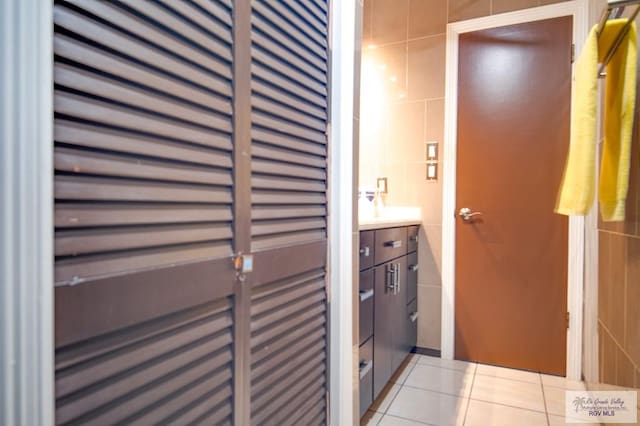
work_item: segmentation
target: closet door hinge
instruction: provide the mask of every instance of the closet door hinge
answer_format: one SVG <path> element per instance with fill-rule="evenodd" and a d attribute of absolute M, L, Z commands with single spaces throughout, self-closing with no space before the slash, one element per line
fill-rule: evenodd
<path fill-rule="evenodd" d="M 574 63 L 575 61 L 575 44 L 572 44 L 571 47 L 571 63 Z"/>
<path fill-rule="evenodd" d="M 569 329 L 570 327 L 570 313 L 568 312 L 567 311 L 565 315 L 566 321 L 566 328 Z"/>

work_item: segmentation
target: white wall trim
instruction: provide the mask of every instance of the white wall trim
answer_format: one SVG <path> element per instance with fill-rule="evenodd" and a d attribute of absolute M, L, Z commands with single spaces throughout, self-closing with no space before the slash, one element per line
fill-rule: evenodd
<path fill-rule="evenodd" d="M 53 185 L 52 162 L 52 57 L 52 2 L 37 0 L 3 0 L 0 4 L 0 65 L 2 78 L 0 82 L 0 284 L 0 425 L 50 425 L 54 423 L 53 354 L 53 272 L 52 189 Z"/>
<path fill-rule="evenodd" d="M 354 68 L 355 26 L 355 0 L 331 0 L 330 46 L 331 54 L 329 176 L 329 259 L 330 311 L 330 393 L 329 397 L 330 415 L 330 425 L 347 425 L 353 423 L 353 380 L 355 372 L 353 371 L 352 328 L 353 295 L 352 291 L 353 257 L 354 250 L 352 237 L 353 229 L 353 164 Z"/>
<path fill-rule="evenodd" d="M 458 44 L 459 35 L 463 33 L 569 15 L 574 16 L 573 37 L 576 47 L 576 52 L 580 52 L 588 31 L 589 19 L 588 0 L 575 0 L 555 4 L 448 24 L 447 28 L 446 49 L 445 135 L 443 174 L 443 234 L 441 348 L 443 358 L 454 359 L 455 323 L 455 226 L 456 193 L 457 119 Z M 567 338 L 567 377 L 577 379 L 581 377 L 582 347 L 582 318 L 584 254 L 584 217 L 571 217 L 569 223 L 569 240 L 568 307 L 571 317 L 571 324 Z"/>

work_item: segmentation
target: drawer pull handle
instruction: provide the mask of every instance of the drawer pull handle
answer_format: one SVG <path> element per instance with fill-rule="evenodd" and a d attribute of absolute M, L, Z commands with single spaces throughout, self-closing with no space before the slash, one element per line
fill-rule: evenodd
<path fill-rule="evenodd" d="M 359 367 L 359 377 L 361 381 L 371 370 L 373 365 L 373 360 L 368 360 L 370 361 L 366 361 L 360 362 Z"/>
<path fill-rule="evenodd" d="M 414 235 L 416 236 L 411 236 L 409 237 L 409 241 L 417 243 L 418 241 L 418 235 Z"/>
<path fill-rule="evenodd" d="M 384 246 L 387 247 L 395 248 L 399 248 L 402 246 L 402 242 L 401 240 L 398 240 L 394 241 L 388 241 L 384 243 Z"/>
<path fill-rule="evenodd" d="M 359 293 L 360 302 L 362 302 L 374 296 L 374 290 L 372 289 L 366 291 L 360 290 Z"/>
<path fill-rule="evenodd" d="M 408 269 L 413 272 L 414 272 L 418 271 L 419 267 L 417 264 L 415 265 L 410 265 Z"/>
<path fill-rule="evenodd" d="M 366 256 L 364 257 L 369 257 L 370 253 L 370 249 L 368 246 L 364 246 L 366 247 L 360 248 L 359 253 L 361 255 Z"/>
<path fill-rule="evenodd" d="M 418 312 L 414 312 L 409 316 L 411 323 L 416 322 L 417 318 L 419 317 L 419 313 Z"/>

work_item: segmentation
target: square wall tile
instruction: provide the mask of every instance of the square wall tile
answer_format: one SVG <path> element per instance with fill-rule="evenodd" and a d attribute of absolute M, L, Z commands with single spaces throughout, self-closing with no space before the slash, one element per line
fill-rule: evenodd
<path fill-rule="evenodd" d="M 538 6 L 538 0 L 492 0 L 492 14 L 496 14 L 518 10 L 534 7 Z"/>
<path fill-rule="evenodd" d="M 633 388 L 635 385 L 635 368 L 632 362 L 622 350 L 616 345 L 616 378 L 615 385 L 621 386 L 629 388 Z"/>
<path fill-rule="evenodd" d="M 408 99 L 412 100 L 421 99 L 428 99 L 443 98 L 445 89 L 445 44 L 446 36 L 444 34 L 408 41 Z"/>
<path fill-rule="evenodd" d="M 441 288 L 436 286 L 427 286 L 419 285 L 417 300 L 419 316 L 418 321 L 417 346 L 432 349 L 441 349 Z"/>
<path fill-rule="evenodd" d="M 363 0 L 363 8 L 362 15 L 363 13 L 362 32 L 363 46 L 367 46 L 368 44 L 372 43 L 372 26 L 373 8 L 373 4 L 374 0 Z"/>
<path fill-rule="evenodd" d="M 388 193 L 382 197 L 386 206 L 402 206 L 406 205 L 406 195 L 407 191 L 406 176 L 406 167 L 404 163 L 395 163 L 390 162 L 386 163 L 383 163 L 380 169 L 381 173 L 378 177 L 387 177 Z"/>
<path fill-rule="evenodd" d="M 444 110 L 445 106 L 445 99 L 427 100 L 426 111 L 426 137 L 427 141 L 433 141 L 438 142 L 438 159 L 441 161 L 443 157 L 444 147 L 444 128 L 445 114 Z"/>
<path fill-rule="evenodd" d="M 627 313 L 626 321 L 626 329 L 625 348 L 631 357 L 636 366 L 640 366 L 640 309 L 637 308 L 640 306 L 640 238 L 629 238 L 627 241 L 627 257 L 626 261 L 627 285 L 626 309 Z"/>
<path fill-rule="evenodd" d="M 407 89 L 407 46 L 406 42 L 401 42 L 379 47 L 374 50 L 374 54 L 382 64 L 386 66 L 385 73 L 387 88 L 388 103 L 402 101 Z"/>
<path fill-rule="evenodd" d="M 432 225 L 441 225 L 442 221 L 442 180 L 430 181 L 426 180 L 426 164 L 417 162 L 407 163 L 407 205 L 417 206 L 421 208 L 422 224 L 427 226 Z M 425 151 L 423 146 L 421 151 Z"/>
<path fill-rule="evenodd" d="M 448 22 L 452 22 L 490 15 L 491 11 L 491 0 L 449 0 Z"/>
<path fill-rule="evenodd" d="M 442 274 L 439 266 L 441 261 L 441 247 L 437 247 L 433 245 L 433 241 L 430 241 L 427 233 L 433 234 L 434 231 L 430 229 L 432 227 L 421 226 L 418 235 L 418 284 L 423 285 L 442 286 Z"/>
<path fill-rule="evenodd" d="M 599 311 L 598 315 L 603 324 L 610 332 L 615 339 L 622 343 L 624 339 L 625 279 L 625 270 L 626 248 L 627 237 L 615 234 L 601 232 L 599 242 L 599 275 L 598 298 Z"/>
<path fill-rule="evenodd" d="M 371 32 L 372 30 L 372 42 L 379 45 L 407 40 L 408 22 L 409 0 L 371 0 L 373 3 Z"/>
<path fill-rule="evenodd" d="M 409 7 L 409 38 L 418 38 L 438 34 L 442 34 L 446 32 L 447 16 L 447 0 L 410 0 Z"/>
<path fill-rule="evenodd" d="M 428 225 L 424 227 L 427 235 L 427 239 L 433 258 L 435 262 L 439 277 L 443 276 L 442 275 L 442 225 Z"/>
<path fill-rule="evenodd" d="M 600 374 L 600 382 L 607 384 L 615 384 L 617 377 L 617 370 L 616 345 L 608 332 L 605 330 L 599 337 L 602 341 L 603 348 L 602 359 Z"/>
<path fill-rule="evenodd" d="M 391 106 L 391 112 L 389 128 L 390 132 L 387 142 L 388 146 L 387 154 L 389 159 L 394 162 L 402 162 L 420 159 L 425 135 L 425 117 L 426 105 L 424 101 L 413 101 L 396 103 Z"/>

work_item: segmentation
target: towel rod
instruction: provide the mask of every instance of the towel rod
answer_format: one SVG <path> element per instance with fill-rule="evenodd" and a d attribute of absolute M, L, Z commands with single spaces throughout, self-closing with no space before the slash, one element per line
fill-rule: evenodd
<path fill-rule="evenodd" d="M 598 76 L 601 77 L 607 76 L 605 70 L 608 64 L 621 44 L 624 38 L 628 33 L 633 22 L 640 12 L 640 0 L 610 0 L 600 19 L 597 30 L 598 36 L 600 35 L 607 21 L 613 12 L 615 20 L 620 17 L 624 11 L 625 7 L 631 5 L 636 5 L 636 8 L 616 37 L 609 49 L 598 71 Z"/>

